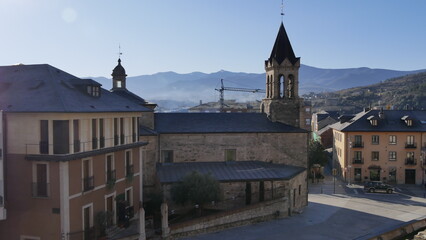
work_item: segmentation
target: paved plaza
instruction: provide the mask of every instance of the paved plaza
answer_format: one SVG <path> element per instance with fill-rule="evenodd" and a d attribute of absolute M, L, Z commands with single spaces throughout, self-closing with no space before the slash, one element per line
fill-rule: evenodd
<path fill-rule="evenodd" d="M 335 185 L 332 176 L 326 176 L 323 182 L 310 184 L 309 189 L 309 204 L 303 213 L 287 218 L 230 229 L 218 232 L 200 235 L 184 239 L 199 240 L 211 240 L 216 239 L 225 240 L 238 239 L 251 240 L 306 239 L 366 239 L 397 227 L 413 220 L 426 218 L 426 200 L 424 196 L 424 189 L 418 186 L 408 185 L 401 185 L 396 187 L 396 193 L 391 194 L 381 193 L 365 193 L 360 185 L 348 185 L 337 179 Z"/>

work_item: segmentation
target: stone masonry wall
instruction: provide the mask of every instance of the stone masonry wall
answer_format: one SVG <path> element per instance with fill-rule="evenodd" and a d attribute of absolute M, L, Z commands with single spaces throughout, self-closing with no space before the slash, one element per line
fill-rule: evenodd
<path fill-rule="evenodd" d="M 307 133 L 229 133 L 227 134 L 161 134 L 160 150 L 173 150 L 173 162 L 212 162 L 225 161 L 225 149 L 236 149 L 236 161 L 260 161 L 269 162 L 277 164 L 284 164 L 303 167 L 307 167 Z"/>

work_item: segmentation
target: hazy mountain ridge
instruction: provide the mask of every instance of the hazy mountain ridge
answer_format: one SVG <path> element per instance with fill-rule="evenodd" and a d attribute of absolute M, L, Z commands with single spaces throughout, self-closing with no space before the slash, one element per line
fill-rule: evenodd
<path fill-rule="evenodd" d="M 214 89 L 220 87 L 220 79 L 224 79 L 226 87 L 235 87 L 259 89 L 265 89 L 265 73 L 253 73 L 231 72 L 222 70 L 217 72 L 211 73 L 194 72 L 186 74 L 181 74 L 173 72 L 163 72 L 150 75 L 142 75 L 127 78 L 127 88 L 131 91 L 149 101 L 154 102 L 161 100 L 188 102 L 192 102 L 197 105 L 199 101 L 217 101 L 219 98 L 219 93 Z M 325 69 L 317 68 L 305 65 L 301 65 L 299 76 L 300 85 L 299 92 L 301 94 L 312 92 L 326 92 L 367 85 L 377 83 L 387 79 L 424 71 L 426 70 L 404 71 L 400 71 L 383 69 L 359 68 L 337 69 Z M 225 91 L 225 99 L 236 99 L 240 101 L 254 100 L 263 98 L 263 94 L 244 93 Z M 95 77 L 94 79 L 102 84 L 104 88 L 109 89 L 112 87 L 111 80 L 103 77 Z"/>
<path fill-rule="evenodd" d="M 383 82 L 361 87 L 357 87 L 333 92 L 318 94 L 310 94 L 312 104 L 315 110 L 341 110 L 354 113 L 359 111 L 366 107 L 383 107 L 387 109 L 404 109 L 408 107 L 410 109 L 426 109 L 426 72 L 419 73 L 389 79 Z"/>

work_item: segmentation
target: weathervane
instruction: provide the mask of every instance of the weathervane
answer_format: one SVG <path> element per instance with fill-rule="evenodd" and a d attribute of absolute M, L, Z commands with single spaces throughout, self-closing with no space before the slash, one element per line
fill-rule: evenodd
<path fill-rule="evenodd" d="M 120 60 L 120 56 L 122 55 L 121 49 L 121 45 L 119 43 L 119 53 L 118 51 L 119 58 Z"/>
<path fill-rule="evenodd" d="M 284 9 L 283 0 L 282 0 L 281 7 L 281 20 L 283 21 L 284 12 L 283 9 Z"/>

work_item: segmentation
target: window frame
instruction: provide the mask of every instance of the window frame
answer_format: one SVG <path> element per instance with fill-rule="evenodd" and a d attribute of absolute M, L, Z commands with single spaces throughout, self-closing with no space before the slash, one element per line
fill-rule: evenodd
<path fill-rule="evenodd" d="M 380 136 L 378 135 L 372 135 L 372 145 L 379 145 L 380 143 Z"/>
<path fill-rule="evenodd" d="M 395 135 L 389 135 L 389 144 L 392 145 L 396 145 L 397 143 L 397 136 Z"/>
<path fill-rule="evenodd" d="M 389 151 L 389 156 L 388 154 L 389 158 L 389 161 L 396 161 L 397 159 L 397 152 L 395 151 Z"/>
<path fill-rule="evenodd" d="M 237 159 L 237 150 L 235 149 L 225 149 L 224 152 L 224 158 L 225 162 L 229 162 L 236 161 Z"/>

